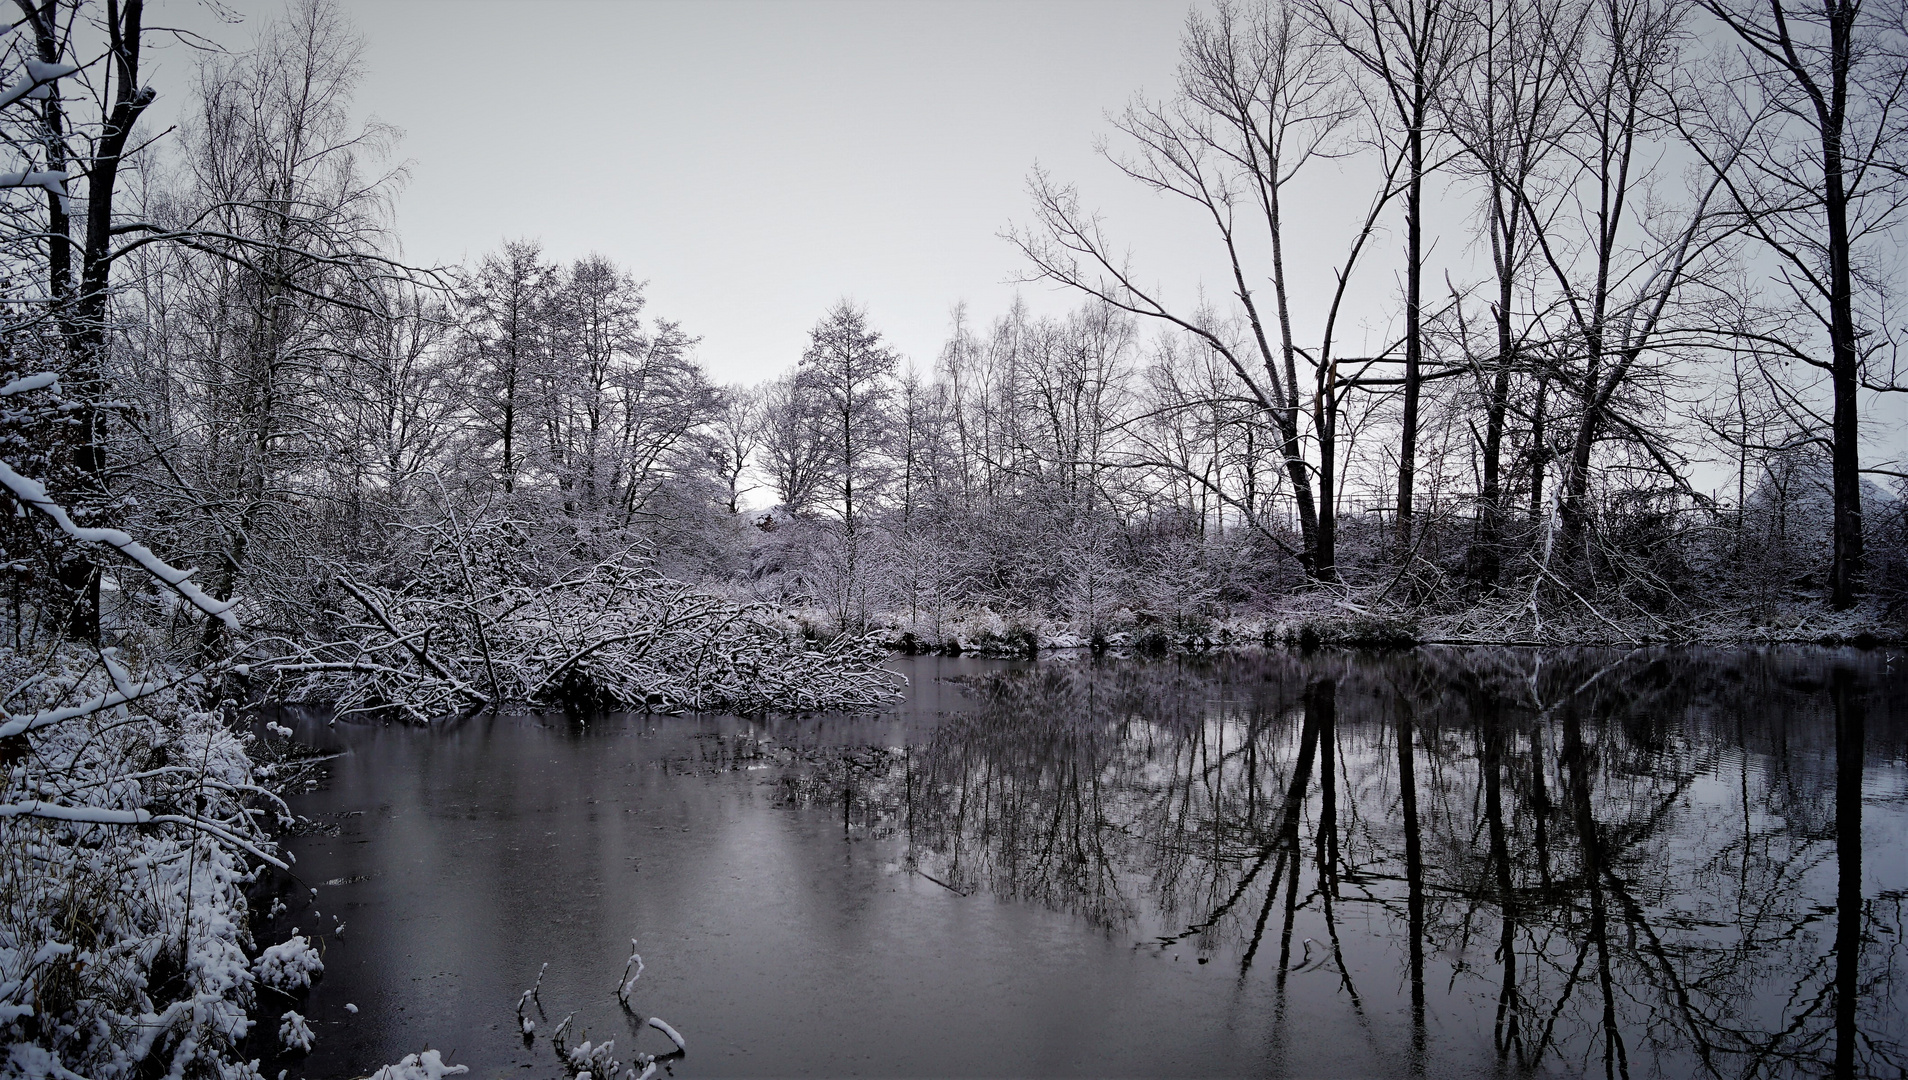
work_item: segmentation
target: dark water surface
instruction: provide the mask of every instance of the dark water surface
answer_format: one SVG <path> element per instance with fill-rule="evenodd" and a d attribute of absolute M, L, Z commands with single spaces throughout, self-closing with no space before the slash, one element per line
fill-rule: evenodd
<path fill-rule="evenodd" d="M 871 718 L 477 716 L 436 730 L 304 722 L 300 737 L 342 751 L 327 786 L 292 802 L 325 829 L 290 842 L 304 886 L 281 922 L 324 931 L 326 973 L 304 1008 L 320 1041 L 292 1076 L 355 1076 L 429 1044 L 482 1077 L 559 1076 L 546 1034 L 571 1012 L 578 1037 L 658 1054 L 671 1047 L 639 1018 L 659 1014 L 688 1039 L 674 1076 L 1903 1076 L 1908 1066 L 1903 901 L 1908 885 L 1908 660 L 1897 651 L 1775 650 L 1426 650 L 1382 655 L 1277 653 L 1194 660 L 897 661 L 913 682 L 907 703 Z M 537 1040 L 526 1048 L 513 1007 L 547 962 Z M 612 996 L 634 936 L 648 965 L 627 1015 Z"/>

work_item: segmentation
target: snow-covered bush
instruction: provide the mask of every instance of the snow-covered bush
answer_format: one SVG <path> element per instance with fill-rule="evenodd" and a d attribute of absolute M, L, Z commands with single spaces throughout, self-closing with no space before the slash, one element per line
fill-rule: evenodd
<path fill-rule="evenodd" d="M 893 697 L 900 678 L 882 667 L 883 651 L 872 637 L 842 636 L 827 642 L 804 640 L 776 608 L 731 600 L 661 576 L 635 549 L 579 566 L 549 566 L 526 524 L 497 518 L 468 524 L 452 514 L 416 531 L 415 553 L 374 576 L 340 572 L 333 583 L 341 606 L 331 640 L 321 645 L 281 640 L 279 654 L 258 666 L 277 677 L 273 695 L 285 700 L 332 704 L 340 713 L 395 712 L 422 721 L 485 705 L 563 701 L 635 709 L 808 710 L 879 705 Z"/>
<path fill-rule="evenodd" d="M 259 956 L 255 968 L 259 983 L 289 994 L 309 987 L 314 977 L 322 973 L 324 966 L 317 950 L 294 928 L 291 937 L 284 942 L 266 948 Z"/>
<path fill-rule="evenodd" d="M 295 1011 L 288 1011 L 283 1015 L 278 1033 L 281 1046 L 290 1051 L 309 1052 L 315 1039 L 305 1018 Z"/>
<path fill-rule="evenodd" d="M 442 1061 L 440 1052 L 433 1049 L 405 1056 L 400 1062 L 382 1067 L 371 1075 L 369 1080 L 439 1080 L 443 1077 L 464 1074 L 470 1070 L 465 1065 L 447 1065 Z"/>
<path fill-rule="evenodd" d="M 0 811 L 0 1043 L 9 1047 L 0 1077 L 82 1074 L 96 1079 L 156 1075 L 256 1076 L 239 1056 L 254 998 L 244 886 L 270 851 L 259 817 L 275 800 L 254 784 L 243 741 L 215 713 L 194 708 L 190 688 L 135 678 L 109 649 L 88 658 L 79 646 L 66 644 L 48 656 L 1 649 L 0 756 L 6 761 Z"/>

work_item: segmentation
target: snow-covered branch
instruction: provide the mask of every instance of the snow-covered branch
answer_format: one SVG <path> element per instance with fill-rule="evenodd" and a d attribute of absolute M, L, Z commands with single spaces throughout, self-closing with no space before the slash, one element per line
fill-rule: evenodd
<path fill-rule="evenodd" d="M 5 462 L 0 460 L 0 483 L 21 503 L 45 515 L 65 534 L 82 542 L 103 544 L 114 549 L 195 608 L 223 623 L 229 630 L 238 631 L 239 623 L 233 612 L 236 600 L 217 600 L 188 580 L 195 571 L 172 567 L 122 529 L 81 526 L 74 522 L 66 510 L 50 498 L 43 483 L 20 475 Z"/>
<path fill-rule="evenodd" d="M 362 616 L 339 627 L 345 636 L 320 646 L 283 641 L 284 653 L 257 667 L 278 677 L 275 692 L 286 700 L 329 703 L 344 713 L 391 711 L 421 721 L 492 704 L 567 701 L 649 710 L 869 708 L 892 699 L 900 678 L 880 665 L 884 653 L 872 640 L 848 635 L 822 643 L 804 639 L 785 615 L 770 606 L 736 602 L 663 577 L 633 550 L 566 573 L 544 573 L 524 559 L 498 557 L 508 546 L 508 523 L 453 524 L 448 520 L 429 532 L 429 551 L 387 586 L 341 573 L 335 584 Z"/>

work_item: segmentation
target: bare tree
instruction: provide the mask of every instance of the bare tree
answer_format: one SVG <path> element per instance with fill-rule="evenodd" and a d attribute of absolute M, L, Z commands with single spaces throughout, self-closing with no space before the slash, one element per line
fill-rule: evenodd
<path fill-rule="evenodd" d="M 764 395 L 759 388 L 736 385 L 723 388 L 711 428 L 714 465 L 727 493 L 727 510 L 732 515 L 740 514 L 741 498 L 756 487 L 746 479 L 764 445 Z"/>
<path fill-rule="evenodd" d="M 641 285 L 600 254 L 580 259 L 571 267 L 563 295 L 568 363 L 561 365 L 555 377 L 574 414 L 571 423 L 558 426 L 570 428 L 569 441 L 574 444 L 570 483 L 580 487 L 582 504 L 593 509 L 603 503 L 616 471 L 612 449 L 615 439 L 616 382 L 623 360 L 645 349 L 640 318 L 645 302 Z"/>
<path fill-rule="evenodd" d="M 1424 179 L 1438 164 L 1435 144 L 1438 99 L 1472 50 L 1474 18 L 1462 0 L 1306 0 L 1313 15 L 1326 34 L 1372 78 L 1367 92 L 1368 110 L 1382 141 L 1395 149 L 1403 164 L 1403 206 L 1406 222 L 1404 262 L 1405 300 L 1402 389 L 1403 405 L 1398 459 L 1396 523 L 1400 550 L 1411 549 L 1424 334 Z"/>
<path fill-rule="evenodd" d="M 766 382 L 760 389 L 762 416 L 761 456 L 765 472 L 780 504 L 792 513 L 799 514 L 811 509 L 820 497 L 828 464 L 828 445 L 820 428 L 820 412 L 817 392 L 792 376 Z"/>
<path fill-rule="evenodd" d="M 1859 393 L 1884 387 L 1868 370 L 1872 359 L 1888 341 L 1885 272 L 1886 255 L 1876 251 L 1900 224 L 1908 193 L 1908 27 L 1901 4 L 1886 0 L 1827 0 L 1795 9 L 1780 0 L 1700 0 L 1700 6 L 1733 35 L 1741 65 L 1725 86 L 1746 126 L 1747 151 L 1726 153 L 1716 147 L 1719 124 L 1694 141 L 1719 177 L 1724 178 L 1747 227 L 1780 262 L 1780 282 L 1828 343 L 1826 361 L 1804 342 L 1772 337 L 1764 345 L 1829 373 L 1833 400 L 1828 439 L 1833 483 L 1831 605 L 1850 608 L 1860 592 L 1863 566 Z"/>
<path fill-rule="evenodd" d="M 1484 182 L 1483 227 L 1488 239 L 1495 285 L 1489 306 L 1495 346 L 1482 357 L 1467 341 L 1464 350 L 1483 402 L 1484 428 L 1477 438 L 1481 453 L 1477 530 L 1472 558 L 1472 571 L 1480 582 L 1494 586 L 1500 573 L 1505 512 L 1503 453 L 1514 378 L 1530 364 L 1523 358 L 1533 336 L 1542 332 L 1534 289 L 1535 232 L 1530 217 L 1538 200 L 1531 189 L 1543 181 L 1540 171 L 1570 133 L 1565 100 L 1567 66 L 1573 60 L 1585 7 L 1548 0 L 1487 0 L 1480 9 L 1477 54 L 1453 82 L 1443 101 L 1450 131 L 1467 151 L 1462 170 L 1473 172 Z"/>
<path fill-rule="evenodd" d="M 1224 251 L 1247 334 L 1239 341 L 1224 333 L 1221 319 L 1210 310 L 1177 308 L 1139 281 L 1108 239 L 1098 217 L 1081 209 L 1075 191 L 1036 171 L 1031 180 L 1037 226 L 1008 233 L 1040 276 L 1079 290 L 1115 308 L 1172 325 L 1199 338 L 1226 361 L 1277 432 L 1300 524 L 1303 548 L 1293 552 L 1311 575 L 1325 581 L 1336 577 L 1328 529 L 1322 534 L 1313 478 L 1303 450 L 1305 410 L 1295 360 L 1302 350 L 1295 342 L 1285 288 L 1283 188 L 1313 159 L 1330 152 L 1331 140 L 1347 116 L 1328 55 L 1288 5 L 1271 4 L 1249 10 L 1222 3 L 1211 15 L 1191 14 L 1182 41 L 1179 93 L 1167 104 L 1135 103 L 1117 123 L 1135 149 L 1132 158 L 1109 155 L 1126 175 L 1157 191 L 1185 198 L 1210 222 Z M 1276 338 L 1250 283 L 1248 229 L 1270 239 Z"/>
<path fill-rule="evenodd" d="M 698 475 L 707 458 L 698 435 L 716 416 L 721 395 L 693 356 L 698 339 L 689 335 L 674 320 L 656 319 L 639 335 L 636 351 L 626 358 L 613 377 L 621 428 L 618 467 L 614 478 L 621 490 L 622 523 L 628 525 L 648 504 L 649 500 L 671 481 Z"/>
<path fill-rule="evenodd" d="M 308 471 L 313 450 L 324 443 L 325 398 L 337 368 L 353 362 L 334 325 L 343 310 L 377 314 L 386 264 L 380 255 L 394 175 L 363 169 L 389 144 L 388 128 L 352 124 L 351 95 L 361 74 L 362 43 L 331 3 L 309 0 L 263 28 L 252 50 L 233 58 L 211 60 L 200 66 L 197 109 L 186 136 L 188 189 L 161 219 L 192 257 L 177 262 L 197 300 L 192 306 L 197 475 L 218 520 L 210 531 L 213 596 L 229 597 L 261 547 L 283 549 L 294 530 L 286 515 L 291 476 Z"/>
<path fill-rule="evenodd" d="M 345 319 L 338 330 L 349 346 L 346 362 L 330 373 L 326 412 L 331 457 L 345 468 L 336 496 L 350 504 L 359 517 L 371 515 L 374 528 L 395 520 L 420 502 L 419 481 L 441 467 L 458 434 L 460 399 L 455 343 L 446 300 L 428 287 L 402 282 L 388 284 L 379 291 L 379 312 Z"/>
<path fill-rule="evenodd" d="M 542 261 L 540 244 L 515 240 L 484 259 L 462 297 L 467 344 L 475 368 L 472 372 L 470 408 L 478 420 L 486 444 L 481 452 L 495 455 L 495 478 L 507 495 L 516 491 L 525 464 L 524 434 L 537 371 L 543 368 L 551 346 L 552 318 L 558 290 L 557 269 Z"/>
<path fill-rule="evenodd" d="M 119 182 L 138 121 L 157 95 L 141 81 L 141 50 L 145 34 L 143 0 L 107 0 L 102 18 L 82 17 L 80 0 L 16 0 L 27 39 L 23 77 L 6 91 L 3 108 L 36 114 L 23 125 L 10 118 L 4 141 L 21 168 L 5 176 L 0 190 L 38 196 L 38 204 L 7 202 L 9 260 L 21 277 L 44 282 L 45 295 L 29 298 L 25 320 L 8 319 L 10 331 L 50 319 L 63 357 L 61 365 L 74 408 L 57 431 L 63 448 L 60 472 L 48 476 L 64 498 L 76 506 L 107 507 L 107 439 L 112 411 L 107 380 L 109 309 L 114 265 L 124 253 L 123 234 L 131 228 L 118 205 Z M 78 639 L 97 639 L 99 627 L 99 577 L 86 560 L 75 557 L 61 560 L 56 576 L 71 612 L 67 630 Z M 85 34 L 96 26 L 105 32 L 104 55 L 88 57 Z M 60 80 L 74 76 L 81 93 L 69 98 Z M 83 200 L 80 214 L 72 213 L 72 203 Z"/>

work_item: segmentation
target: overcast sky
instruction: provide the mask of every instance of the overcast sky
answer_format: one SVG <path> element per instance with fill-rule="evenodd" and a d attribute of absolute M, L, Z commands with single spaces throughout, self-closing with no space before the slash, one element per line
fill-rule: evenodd
<path fill-rule="evenodd" d="M 817 318 L 839 297 L 853 297 L 904 355 L 927 368 L 945 340 L 950 306 L 964 298 L 982 321 L 1007 307 L 1024 266 L 998 232 L 1027 215 L 1026 175 L 1035 162 L 1106 195 L 1114 211 L 1139 200 L 1132 232 L 1144 255 L 1183 242 L 1154 200 L 1130 190 L 1092 150 L 1105 116 L 1138 92 L 1168 90 L 1187 4 L 1176 0 L 997 2 L 477 2 L 469 0 L 345 0 L 342 7 L 367 40 L 359 107 L 404 131 L 399 155 L 412 169 L 397 221 L 408 259 L 422 263 L 474 260 L 506 239 L 535 238 L 558 260 L 600 251 L 650 282 L 651 308 L 703 338 L 700 356 L 720 381 L 753 381 L 795 363 Z M 281 5 L 265 0 L 223 5 L 245 22 L 222 26 L 194 0 L 169 0 L 151 19 L 194 26 L 237 50 Z M 183 103 L 192 53 L 173 45 L 160 51 L 154 79 L 175 106 Z M 1038 308 L 1073 304 L 1038 285 L 1023 288 Z"/>
<path fill-rule="evenodd" d="M 1132 259 L 1140 280 L 1182 308 L 1233 291 L 1210 231 L 1189 209 L 1141 191 L 1094 151 L 1114 114 L 1137 95 L 1161 97 L 1172 89 L 1180 32 L 1191 5 L 1183 0 L 858 0 L 518 1 L 340 0 L 366 42 L 358 109 L 403 131 L 396 157 L 410 167 L 396 222 L 407 259 L 425 266 L 473 262 L 508 239 L 537 239 L 556 261 L 601 252 L 649 283 L 650 309 L 703 339 L 698 356 L 719 382 L 753 382 L 791 368 L 807 343 L 807 331 L 838 298 L 851 297 L 909 361 L 930 369 L 960 300 L 983 327 L 1020 292 L 1036 311 L 1060 311 L 1079 302 L 1043 283 L 1014 284 L 1028 269 L 1000 231 L 1030 217 L 1025 178 L 1036 163 L 1079 189 Z M 1316 340 L 1337 263 L 1375 185 L 1369 159 L 1315 162 L 1288 193 L 1287 252 L 1298 337 Z M 1399 289 L 1391 218 L 1354 282 L 1352 306 L 1337 328 L 1341 356 L 1379 352 L 1396 329 Z M 280 0 L 158 0 L 148 22 L 189 27 L 235 50 L 247 47 L 256 26 L 284 9 Z M 1446 262 L 1482 256 L 1466 235 L 1474 198 L 1461 182 L 1441 178 L 1429 217 L 1431 277 L 1482 278 L 1485 269 Z M 154 121 L 187 104 L 195 51 L 156 37 L 149 70 L 163 97 Z M 1906 402 L 1872 402 L 1871 457 L 1901 456 Z"/>

